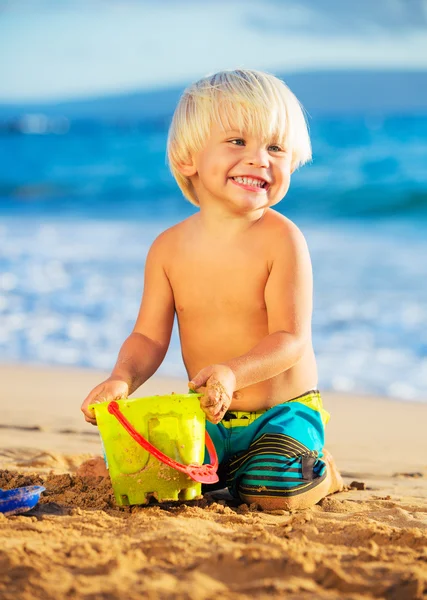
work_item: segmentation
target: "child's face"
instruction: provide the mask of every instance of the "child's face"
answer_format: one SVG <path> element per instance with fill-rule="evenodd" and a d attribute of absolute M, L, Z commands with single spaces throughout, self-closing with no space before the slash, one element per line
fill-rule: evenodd
<path fill-rule="evenodd" d="M 204 148 L 193 156 L 191 179 L 201 207 L 208 202 L 219 201 L 231 211 L 235 213 L 245 214 L 272 206 L 280 201 L 288 191 L 291 172 L 291 153 L 275 143 L 261 138 L 255 134 L 243 134 L 236 130 L 225 131 L 220 125 L 213 124 L 211 133 Z"/>

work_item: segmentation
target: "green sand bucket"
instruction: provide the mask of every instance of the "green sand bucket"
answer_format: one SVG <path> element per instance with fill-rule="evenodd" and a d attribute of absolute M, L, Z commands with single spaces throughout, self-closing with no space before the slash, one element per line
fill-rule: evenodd
<path fill-rule="evenodd" d="M 218 462 L 214 446 L 205 429 L 205 415 L 201 409 L 198 394 L 173 394 L 165 396 L 158 396 L 92 404 L 105 451 L 111 480 L 116 500 L 119 505 L 146 504 L 152 496 L 159 501 L 190 500 L 201 494 L 201 482 L 212 483 L 218 481 L 217 470 Z M 205 441 L 210 455 L 210 464 L 203 465 L 205 450 Z"/>

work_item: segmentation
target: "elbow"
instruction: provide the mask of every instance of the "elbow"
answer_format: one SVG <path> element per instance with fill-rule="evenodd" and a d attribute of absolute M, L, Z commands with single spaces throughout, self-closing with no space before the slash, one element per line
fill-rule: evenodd
<path fill-rule="evenodd" d="M 280 334 L 280 343 L 282 352 L 286 358 L 286 362 L 289 362 L 289 358 L 291 358 L 292 365 L 296 364 L 305 354 L 311 343 L 311 337 L 310 333 L 302 332 L 295 333 L 284 331 L 279 332 Z"/>
<path fill-rule="evenodd" d="M 128 339 L 136 341 L 139 345 L 142 345 L 144 350 L 149 350 L 151 353 L 156 355 L 162 361 L 165 356 L 168 349 L 169 343 L 161 342 L 150 337 L 140 332 L 133 331 L 130 335 Z"/>

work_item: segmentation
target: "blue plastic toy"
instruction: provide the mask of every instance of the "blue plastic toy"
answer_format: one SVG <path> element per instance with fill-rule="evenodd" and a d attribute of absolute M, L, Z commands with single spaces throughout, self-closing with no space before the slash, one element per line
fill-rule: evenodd
<path fill-rule="evenodd" d="M 26 486 L 28 487 L 23 487 L 6 490 L 0 489 L 0 512 L 8 516 L 23 513 L 33 508 L 38 502 L 41 494 L 46 488 L 42 486 Z"/>

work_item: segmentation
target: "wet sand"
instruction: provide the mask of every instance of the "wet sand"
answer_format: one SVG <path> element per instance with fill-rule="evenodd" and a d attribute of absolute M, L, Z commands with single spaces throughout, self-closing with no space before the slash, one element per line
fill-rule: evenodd
<path fill-rule="evenodd" d="M 4 395 L 0 425 L 0 488 L 9 488 L 39 483 L 47 487 L 37 507 L 24 515 L 0 517 L 0 599 L 41 598 L 133 599 L 140 598 L 224 599 L 257 598 L 330 599 L 389 598 L 393 600 L 421 599 L 427 595 L 427 441 L 424 430 L 427 419 L 427 404 L 399 402 L 386 399 L 324 394 L 325 407 L 333 414 L 327 429 L 327 448 L 334 455 L 348 490 L 327 498 L 312 509 L 291 513 L 284 511 L 263 512 L 257 507 L 208 496 L 188 503 L 117 508 L 108 479 L 77 477 L 76 470 L 84 459 L 101 451 L 96 428 L 85 423 L 78 409 L 85 395 L 105 374 L 88 371 L 61 370 L 1 366 L 0 371 Z M 139 390 L 137 396 L 186 391 L 186 381 L 156 378 Z"/>

